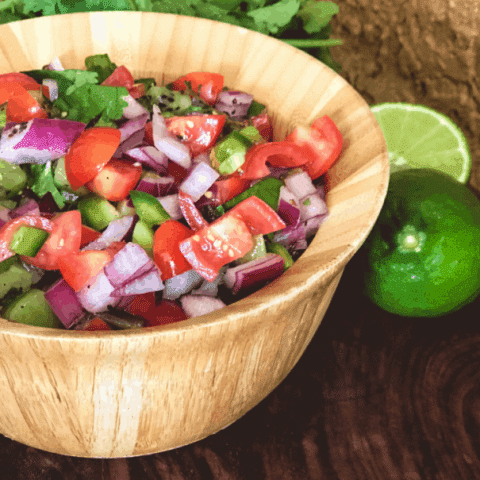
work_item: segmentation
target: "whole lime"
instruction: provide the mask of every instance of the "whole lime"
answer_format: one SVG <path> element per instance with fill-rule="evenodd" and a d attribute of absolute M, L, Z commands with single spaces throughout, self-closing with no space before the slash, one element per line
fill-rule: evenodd
<path fill-rule="evenodd" d="M 391 175 L 386 199 L 378 219 L 364 245 L 359 253 L 365 256 L 365 294 L 378 306 L 392 313 L 404 316 L 431 317 L 443 315 L 458 309 L 474 300 L 480 291 L 480 203 L 475 195 L 464 185 L 446 174 L 430 169 L 399 170 Z"/>

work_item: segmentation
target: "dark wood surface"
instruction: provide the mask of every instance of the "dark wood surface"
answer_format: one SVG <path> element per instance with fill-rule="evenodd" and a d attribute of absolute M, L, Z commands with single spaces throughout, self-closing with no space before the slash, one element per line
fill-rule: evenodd
<path fill-rule="evenodd" d="M 145 480 L 231 480 L 243 479 L 402 480 L 440 479 L 445 480 L 480 479 L 480 298 L 458 312 L 436 319 L 404 318 L 389 314 L 374 306 L 362 293 L 362 280 L 354 258 L 345 271 L 327 314 L 301 360 L 283 382 L 261 403 L 233 425 L 202 441 L 176 450 L 143 457 L 111 460 L 71 458 L 36 450 L 0 436 L 0 477 L 4 480 Z"/>

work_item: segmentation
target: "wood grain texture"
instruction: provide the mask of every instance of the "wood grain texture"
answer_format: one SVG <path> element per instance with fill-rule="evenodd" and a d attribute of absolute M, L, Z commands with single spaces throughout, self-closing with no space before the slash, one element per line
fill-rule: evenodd
<path fill-rule="evenodd" d="M 136 12 L 96 12 L 34 19 L 0 26 L 0 73 L 41 67 L 57 55 L 67 68 L 83 68 L 86 55 L 108 52 L 115 63 L 128 66 L 136 78 L 152 76 L 166 83 L 190 71 L 214 71 L 223 74 L 227 86 L 252 93 L 273 115 L 275 138 L 281 139 L 298 124 L 307 124 L 322 114 L 330 115 L 344 135 L 345 147 L 341 157 L 327 177 L 327 203 L 331 214 L 303 256 L 283 277 L 260 291 L 215 313 L 173 325 L 139 331 L 94 333 L 56 331 L 6 323 L 0 324 L 0 392 L 4 407 L 0 412 L 0 431 L 8 437 L 51 452 L 88 457 L 124 457 L 164 451 L 202 439 L 237 420 L 270 393 L 295 365 L 321 322 L 344 267 L 367 236 L 376 219 L 386 193 L 389 172 L 386 148 L 380 129 L 366 103 L 345 80 L 307 54 L 274 39 L 238 27 L 189 17 Z"/>

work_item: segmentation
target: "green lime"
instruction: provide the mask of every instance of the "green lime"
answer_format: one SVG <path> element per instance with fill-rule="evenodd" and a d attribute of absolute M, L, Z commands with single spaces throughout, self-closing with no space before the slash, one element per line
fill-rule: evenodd
<path fill-rule="evenodd" d="M 390 159 L 391 172 L 407 169 L 418 168 L 430 168 L 446 173 L 462 183 L 467 183 L 470 175 L 472 163 L 468 143 L 461 130 L 450 118 L 428 107 L 403 103 L 383 103 L 371 107 L 385 138 Z"/>
<path fill-rule="evenodd" d="M 395 172 L 391 175 L 387 195 L 378 219 L 360 252 L 365 274 L 365 293 L 375 304 L 392 313 L 404 316 L 425 317 L 436 317 L 456 310 L 474 300 L 480 291 L 480 203 L 475 195 L 465 186 L 444 173 L 431 169 L 412 169 Z"/>

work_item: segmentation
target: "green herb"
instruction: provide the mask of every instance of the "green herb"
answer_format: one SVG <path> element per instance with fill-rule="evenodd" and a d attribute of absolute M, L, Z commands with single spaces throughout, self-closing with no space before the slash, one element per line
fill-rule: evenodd
<path fill-rule="evenodd" d="M 341 67 L 331 58 L 330 47 L 341 44 L 339 40 L 332 41 L 329 37 L 331 32 L 330 23 L 332 17 L 338 13 L 338 7 L 334 2 L 317 0 L 136 0 L 117 0 L 107 2 L 103 0 L 2 0 L 0 4 L 0 24 L 28 18 L 67 13 L 114 10 L 119 11 L 148 11 L 178 14 L 210 19 L 236 25 L 276 37 L 304 50 L 338 71 Z M 105 73 L 100 73 L 105 66 L 100 63 L 90 68 L 103 79 Z M 107 68 L 111 68 L 113 64 L 106 64 Z"/>
<path fill-rule="evenodd" d="M 55 184 L 51 165 L 51 161 L 43 165 L 34 164 L 29 165 L 29 184 L 30 188 L 37 196 L 42 197 L 47 193 L 50 192 L 59 208 L 62 210 L 66 202 L 64 197 Z"/>
<path fill-rule="evenodd" d="M 100 84 L 110 76 L 117 67 L 117 65 L 110 60 L 108 54 L 98 54 L 90 56 L 85 59 L 85 65 L 88 71 L 97 73 L 98 77 L 97 81 Z"/>

